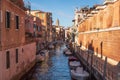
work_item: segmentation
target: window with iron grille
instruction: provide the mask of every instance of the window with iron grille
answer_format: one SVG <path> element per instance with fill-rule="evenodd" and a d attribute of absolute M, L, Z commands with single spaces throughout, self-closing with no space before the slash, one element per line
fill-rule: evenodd
<path fill-rule="evenodd" d="M 10 68 L 10 52 L 8 50 L 6 53 L 6 67 L 7 69 Z"/>
<path fill-rule="evenodd" d="M 19 16 L 15 16 L 15 17 L 16 29 L 19 29 Z"/>
<path fill-rule="evenodd" d="M 18 63 L 18 56 L 19 58 L 18 53 L 18 49 L 16 49 L 16 63 Z"/>
<path fill-rule="evenodd" d="M 5 17 L 5 24 L 6 28 L 10 28 L 10 19 L 11 13 L 7 11 L 6 10 Z"/>

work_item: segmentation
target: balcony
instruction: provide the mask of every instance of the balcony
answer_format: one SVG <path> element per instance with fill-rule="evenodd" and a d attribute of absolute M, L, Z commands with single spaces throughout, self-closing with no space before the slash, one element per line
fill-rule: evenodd
<path fill-rule="evenodd" d="M 118 0 L 105 0 L 104 4 L 110 4 L 115 2 L 116 1 Z"/>

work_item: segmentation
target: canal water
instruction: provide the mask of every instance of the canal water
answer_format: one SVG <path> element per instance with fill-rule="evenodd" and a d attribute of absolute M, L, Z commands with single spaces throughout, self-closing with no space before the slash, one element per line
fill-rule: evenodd
<path fill-rule="evenodd" d="M 63 44 L 61 45 L 57 45 L 55 49 L 50 51 L 50 55 L 47 61 L 45 62 L 39 63 L 38 62 L 34 68 L 34 72 L 33 70 L 31 77 L 28 79 L 24 79 L 27 80 L 71 80 L 70 72 L 68 64 L 68 57 L 67 57 L 63 54 L 63 50 L 64 50 L 66 46 Z"/>

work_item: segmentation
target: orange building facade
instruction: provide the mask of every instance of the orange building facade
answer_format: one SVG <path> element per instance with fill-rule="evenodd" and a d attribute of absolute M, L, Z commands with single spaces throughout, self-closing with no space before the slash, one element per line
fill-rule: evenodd
<path fill-rule="evenodd" d="M 25 12 L 26 8 L 24 6 L 23 0 L 0 0 L 0 80 L 16 80 L 20 78 L 22 74 L 23 74 L 33 66 L 35 59 L 36 47 L 36 43 L 34 42 L 26 43 L 25 36 L 25 19 L 26 15 Z"/>
<path fill-rule="evenodd" d="M 106 80 L 118 80 L 118 76 L 120 72 L 120 55 L 119 57 L 120 53 L 120 0 L 110 0 L 112 1 L 106 0 L 104 3 L 104 5 L 99 5 L 95 6 L 95 9 L 91 10 L 92 11 L 88 13 L 85 19 L 78 23 L 78 29 L 77 27 L 78 34 L 77 41 L 77 45 L 80 46 L 81 52 L 82 50 L 84 54 L 83 55 L 80 51 L 79 54 L 85 60 L 83 61 L 87 61 L 87 62 L 90 67 L 91 64 L 95 71 L 93 71 L 96 75 L 97 76 L 98 72 L 103 78 L 105 73 Z M 92 56 L 92 55 L 93 54 L 93 58 L 87 56 Z M 104 58 L 107 58 L 107 65 L 106 63 L 106 59 Z M 104 67 L 106 64 L 106 70 Z M 101 78 L 97 79 L 100 80 L 101 80 Z M 88 53 L 92 53 L 92 54 L 88 54 Z"/>
<path fill-rule="evenodd" d="M 39 10 L 35 10 L 31 11 L 31 14 L 35 16 L 40 18 L 41 22 L 41 24 L 43 32 L 42 33 L 44 34 L 42 35 L 44 39 L 48 42 L 51 42 L 52 40 L 52 13 L 48 12 L 44 12 Z"/>

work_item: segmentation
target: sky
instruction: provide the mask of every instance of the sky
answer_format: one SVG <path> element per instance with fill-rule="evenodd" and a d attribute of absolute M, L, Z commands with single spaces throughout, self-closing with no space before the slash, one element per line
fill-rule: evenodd
<path fill-rule="evenodd" d="M 55 24 L 57 19 L 59 19 L 60 25 L 66 27 L 72 26 L 73 24 L 72 20 L 74 19 L 74 11 L 77 6 L 79 8 L 89 5 L 89 7 L 91 7 L 95 4 L 102 4 L 103 2 L 103 0 L 29 0 L 31 4 L 31 9 L 34 10 L 39 10 L 47 12 L 52 12 L 52 17 L 54 22 L 52 23 Z"/>

